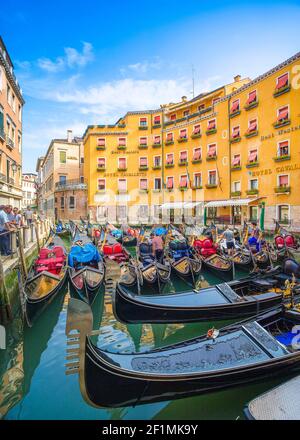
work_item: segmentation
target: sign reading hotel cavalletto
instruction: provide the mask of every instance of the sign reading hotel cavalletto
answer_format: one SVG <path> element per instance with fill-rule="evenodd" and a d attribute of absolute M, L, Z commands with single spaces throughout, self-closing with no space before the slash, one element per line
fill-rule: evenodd
<path fill-rule="evenodd" d="M 300 164 L 291 164 L 293 165 L 288 165 L 276 167 L 275 169 L 276 173 L 280 173 L 290 171 L 300 170 Z M 263 169 L 265 170 L 254 171 L 250 174 L 253 176 L 257 176 L 268 175 L 273 173 L 273 170 L 271 169 Z"/>

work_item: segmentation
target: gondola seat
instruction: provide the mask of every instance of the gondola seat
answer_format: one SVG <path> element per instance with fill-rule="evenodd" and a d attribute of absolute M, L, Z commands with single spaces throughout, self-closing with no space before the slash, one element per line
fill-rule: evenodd
<path fill-rule="evenodd" d="M 206 258 L 215 254 L 216 254 L 216 247 L 211 239 L 206 239 L 202 241 L 202 245 L 200 248 L 200 254 L 205 258 Z M 199 241 L 201 241 L 200 239 Z"/>
<path fill-rule="evenodd" d="M 285 245 L 288 247 L 292 248 L 296 248 L 297 246 L 295 238 L 291 235 L 287 235 L 284 240 L 285 240 Z"/>
<path fill-rule="evenodd" d="M 127 257 L 124 252 L 121 244 L 120 243 L 116 243 L 112 245 L 105 244 L 103 248 L 103 254 L 110 259 L 112 259 L 118 262 L 126 261 Z"/>
<path fill-rule="evenodd" d="M 63 248 L 59 246 L 56 246 L 51 249 L 46 248 L 42 248 L 40 252 L 39 257 L 36 261 L 35 265 L 35 269 L 38 274 L 44 271 L 47 271 L 51 273 L 59 273 L 65 262 L 66 258 Z"/>
<path fill-rule="evenodd" d="M 274 279 L 259 279 L 255 280 L 252 280 L 250 286 L 251 289 L 252 287 L 252 290 L 256 290 L 260 292 L 264 292 L 269 290 L 275 287 L 278 283 L 278 281 Z"/>
<path fill-rule="evenodd" d="M 275 239 L 275 244 L 277 248 L 277 249 L 281 249 L 285 246 L 285 242 L 283 237 L 281 236 L 277 236 Z"/>

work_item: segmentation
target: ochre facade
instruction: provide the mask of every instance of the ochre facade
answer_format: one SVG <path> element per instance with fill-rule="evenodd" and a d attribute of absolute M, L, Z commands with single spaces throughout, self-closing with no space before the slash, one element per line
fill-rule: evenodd
<path fill-rule="evenodd" d="M 92 220 L 101 222 L 115 217 L 116 221 L 122 221 L 126 217 L 133 222 L 155 222 L 165 213 L 193 218 L 201 223 L 205 206 L 208 217 L 219 223 L 233 222 L 237 225 L 245 220 L 259 219 L 262 206 L 265 205 L 265 228 L 274 229 L 274 218 L 296 230 L 300 230 L 300 53 L 291 58 L 252 81 L 248 78 L 235 77 L 234 82 L 189 100 L 183 97 L 180 103 L 162 105 L 158 110 L 129 112 L 114 125 L 102 126 L 89 126 L 84 135 L 84 175 L 88 188 L 88 211 Z"/>

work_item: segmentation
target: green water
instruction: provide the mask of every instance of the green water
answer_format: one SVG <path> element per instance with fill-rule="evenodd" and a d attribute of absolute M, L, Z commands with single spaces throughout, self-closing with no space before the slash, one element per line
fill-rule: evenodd
<path fill-rule="evenodd" d="M 7 350 L 0 350 L 0 415 L 6 419 L 94 419 L 98 420 L 137 419 L 228 419 L 243 418 L 243 407 L 250 399 L 284 380 L 283 378 L 207 394 L 195 397 L 119 409 L 96 409 L 85 403 L 80 393 L 77 375 L 65 376 L 66 339 L 65 332 L 66 315 L 69 293 L 66 287 L 56 298 L 31 329 L 23 326 L 21 319 L 17 317 L 7 330 Z M 191 338 L 205 332 L 212 326 L 212 322 L 189 324 L 124 325 L 117 322 L 112 312 L 111 299 L 99 293 L 93 306 L 94 329 L 100 329 L 100 333 L 93 342 L 106 350 L 117 352 L 132 351 L 142 351 Z M 183 282 L 173 279 L 166 291 L 181 291 L 189 287 Z M 218 278 L 204 272 L 204 279 L 201 283 L 202 287 L 220 282 Z M 219 328 L 224 323 L 219 322 L 214 325 Z"/>

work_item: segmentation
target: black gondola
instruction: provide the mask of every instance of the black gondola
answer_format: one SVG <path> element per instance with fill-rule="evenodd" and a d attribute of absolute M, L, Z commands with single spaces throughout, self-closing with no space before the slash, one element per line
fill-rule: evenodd
<path fill-rule="evenodd" d="M 277 340 L 278 336 L 291 331 L 296 322 L 285 314 L 284 310 L 280 308 L 258 316 L 256 320 L 250 319 L 225 327 L 220 330 L 212 329 L 205 335 L 179 343 L 146 352 L 136 353 L 113 353 L 101 350 L 92 343 L 89 335 L 93 327 L 92 313 L 87 305 L 71 299 L 69 303 L 66 334 L 73 338 L 75 328 L 81 332 L 75 336 L 80 343 L 79 364 L 67 366 L 67 373 L 79 373 L 80 386 L 83 397 L 89 404 L 98 407 L 122 407 L 169 400 L 196 395 L 202 393 L 266 379 L 276 375 L 290 373 L 300 369 L 300 350 L 295 350 L 290 346 L 286 346 Z"/>
<path fill-rule="evenodd" d="M 89 237 L 88 237 L 86 233 L 80 233 L 78 229 L 74 236 L 73 245 L 69 254 L 69 278 L 71 285 L 78 296 L 84 301 L 90 304 L 94 302 L 95 297 L 104 281 L 105 273 L 105 265 L 103 259 Z M 86 258 L 85 255 L 80 255 L 81 251 L 83 252 L 87 249 L 91 256 Z"/>
<path fill-rule="evenodd" d="M 235 250 L 231 257 L 233 262 L 237 268 L 238 268 L 245 271 L 249 271 L 253 266 L 253 259 L 249 251 L 247 251 L 243 249 L 238 249 L 236 250 Z"/>
<path fill-rule="evenodd" d="M 151 244 L 144 243 L 140 243 L 137 247 L 137 259 L 141 264 L 140 269 L 142 274 L 143 280 L 143 284 L 147 285 L 151 287 L 160 291 L 164 284 L 165 284 L 169 281 L 171 272 L 171 267 L 168 261 L 163 260 L 162 262 L 158 262 L 155 258 L 152 253 L 152 248 Z"/>
<path fill-rule="evenodd" d="M 219 254 L 214 254 L 208 257 L 202 257 L 201 256 L 204 267 L 211 272 L 216 276 L 224 280 L 228 281 L 233 279 L 233 265 L 232 261 L 224 256 L 218 255 Z"/>
<path fill-rule="evenodd" d="M 122 286 L 118 285 L 113 300 L 114 308 L 114 312 L 118 320 L 127 323 L 166 323 L 195 322 L 212 319 L 216 320 L 219 319 L 223 320 L 241 318 L 253 315 L 259 312 L 269 310 L 281 304 L 283 296 L 281 288 L 276 287 L 279 285 L 279 281 L 275 279 L 256 279 L 250 277 L 244 280 L 221 284 L 202 289 L 199 291 L 187 291 L 170 295 L 157 295 L 153 296 L 137 295 Z"/>
<path fill-rule="evenodd" d="M 124 235 L 120 238 L 117 238 L 117 241 L 123 245 L 123 246 L 128 247 L 133 247 L 137 245 L 137 237 L 129 235 Z"/>
<path fill-rule="evenodd" d="M 24 302 L 25 304 L 24 310 L 27 323 L 31 328 L 34 322 L 61 289 L 65 282 L 67 277 L 66 252 L 62 240 L 51 232 L 46 244 L 40 251 L 38 256 L 33 263 L 28 273 L 23 289 Z"/>
<path fill-rule="evenodd" d="M 197 257 L 194 249 L 189 246 L 185 240 L 174 240 L 169 242 L 169 248 L 167 254 L 167 259 L 172 267 L 172 272 L 180 278 L 186 281 L 195 286 L 198 277 L 202 269 L 202 263 L 201 259 Z"/>

